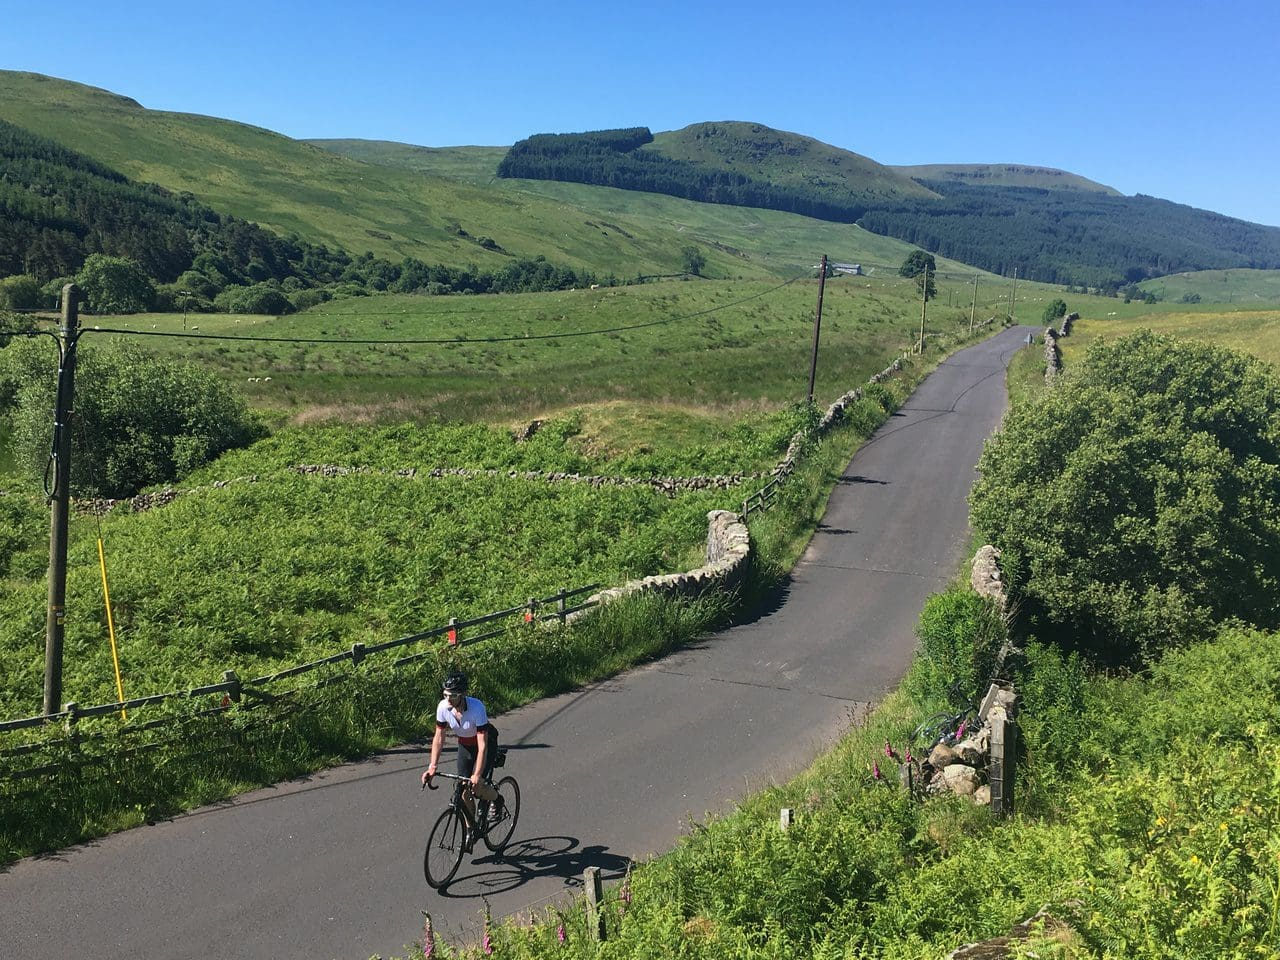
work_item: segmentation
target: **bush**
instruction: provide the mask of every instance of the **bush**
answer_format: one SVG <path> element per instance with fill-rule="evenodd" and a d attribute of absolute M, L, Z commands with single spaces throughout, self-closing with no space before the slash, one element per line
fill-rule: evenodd
<path fill-rule="evenodd" d="M 25 275 L 15 275 L 0 280 L 0 309 L 32 309 L 40 306 L 41 298 L 41 286 L 35 276 Z"/>
<path fill-rule="evenodd" d="M 150 355 L 131 344 L 104 344 L 82 341 L 78 351 L 75 391 L 75 416 L 72 421 L 72 487 L 78 493 L 111 497 L 126 497 L 149 485 L 171 481 L 229 449 L 244 446 L 263 435 L 263 429 L 223 383 L 197 365 Z M 11 343 L 0 355 L 0 397 L 13 396 L 13 448 L 18 460 L 34 478 L 43 475 L 50 449 L 57 370 L 57 352 L 44 339 Z"/>
<path fill-rule="evenodd" d="M 1235 618 L 1269 629 L 1280 622 L 1273 586 L 1280 581 L 1280 383 L 1269 367 L 1246 355 L 1142 332 L 1116 342 L 1094 344 L 1081 367 L 1038 401 L 1014 409 L 979 461 L 980 477 L 971 494 L 972 521 L 979 534 L 1003 550 L 1009 581 L 1038 637 L 1079 648 L 1100 661 L 1132 662 L 1212 632 L 1216 624 Z"/>
<path fill-rule="evenodd" d="M 924 684 L 930 688 L 926 693 L 939 694 L 953 684 L 959 685 L 967 696 L 977 696 L 992 677 L 998 652 L 1005 638 L 1005 629 L 999 614 L 990 601 L 966 589 L 953 588 L 929 597 L 922 612 L 918 632 L 920 643 L 919 656 L 925 662 L 921 674 Z"/>
<path fill-rule="evenodd" d="M 128 259 L 97 254 L 88 257 L 75 279 L 91 312 L 96 313 L 134 313 L 151 309 L 155 296 L 155 289 L 151 280 L 137 263 Z"/>
<path fill-rule="evenodd" d="M 229 286 L 217 295 L 214 302 L 218 308 L 229 313 L 270 315 L 277 316 L 293 312 L 295 307 L 274 282 L 264 282 L 248 286 Z"/>
<path fill-rule="evenodd" d="M 1051 302 L 1046 308 L 1042 316 L 1042 322 L 1049 326 L 1067 314 L 1067 305 L 1064 300 L 1058 298 Z"/>

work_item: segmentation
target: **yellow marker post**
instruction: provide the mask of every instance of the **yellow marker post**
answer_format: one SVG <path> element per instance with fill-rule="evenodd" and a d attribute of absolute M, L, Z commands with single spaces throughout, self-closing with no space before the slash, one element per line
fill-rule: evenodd
<path fill-rule="evenodd" d="M 109 596 L 103 541 L 100 536 L 97 541 L 104 594 L 105 605 L 119 701 L 123 702 L 125 698 L 123 690 L 118 655 L 112 612 Z M 127 720 L 127 712 L 122 708 L 121 713 L 121 718 Z"/>

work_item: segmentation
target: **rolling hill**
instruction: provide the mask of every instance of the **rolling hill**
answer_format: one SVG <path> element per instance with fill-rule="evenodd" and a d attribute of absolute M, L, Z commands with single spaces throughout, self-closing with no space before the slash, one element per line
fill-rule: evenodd
<path fill-rule="evenodd" d="M 894 165 L 890 169 L 918 181 L 1035 188 L 1100 193 L 1112 196 L 1123 196 L 1119 191 L 1070 172 L 1041 166 L 1013 164 L 926 164 L 922 165 Z"/>
<path fill-rule="evenodd" d="M 1016 164 L 891 168 L 806 138 L 754 124 L 698 124 L 670 134 L 653 135 L 647 128 L 568 134 L 539 134 L 515 144 L 497 168 L 500 176 L 602 184 L 645 192 L 658 192 L 708 202 L 786 210 L 821 219 L 852 223 L 989 271 L 1106 290 L 1168 273 L 1225 268 L 1280 269 L 1280 228 L 1263 226 L 1143 195 L 1128 197 L 1072 173 Z M 940 178 L 909 177 L 911 172 Z"/>
<path fill-rule="evenodd" d="M 851 227 L 775 212 L 701 204 L 654 196 L 639 203 L 608 188 L 562 190 L 558 184 L 492 180 L 499 148 L 428 149 L 363 141 L 341 141 L 352 157 L 234 121 L 146 109 L 131 99 L 85 85 L 29 73 L 0 71 L 0 119 L 51 139 L 137 181 L 156 184 L 178 194 L 188 193 L 217 212 L 257 223 L 284 236 L 292 234 L 357 255 L 365 251 L 394 262 L 406 257 L 458 267 L 499 270 L 514 257 L 538 257 L 579 270 L 624 277 L 681 272 L 681 247 L 694 243 L 705 251 L 708 276 L 754 278 L 790 275 L 810 269 L 823 251 L 839 259 L 901 263 L 910 248 Z"/>

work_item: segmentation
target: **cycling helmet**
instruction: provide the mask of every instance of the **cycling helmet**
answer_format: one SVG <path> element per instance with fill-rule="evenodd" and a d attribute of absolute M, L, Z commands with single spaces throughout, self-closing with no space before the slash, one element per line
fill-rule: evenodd
<path fill-rule="evenodd" d="M 468 689 L 468 680 L 467 676 L 464 672 L 457 670 L 453 670 L 448 673 L 444 681 L 443 689 L 446 694 L 451 694 L 466 693 Z"/>

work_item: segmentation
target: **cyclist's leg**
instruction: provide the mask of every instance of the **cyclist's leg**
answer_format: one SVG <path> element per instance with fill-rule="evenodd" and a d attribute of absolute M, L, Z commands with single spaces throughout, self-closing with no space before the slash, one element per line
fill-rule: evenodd
<path fill-rule="evenodd" d="M 477 747 L 459 743 L 457 753 L 457 772 L 460 777 L 469 779 L 474 770 L 477 756 Z M 455 800 L 460 800 L 466 812 L 471 823 L 477 823 L 474 801 L 470 795 L 470 791 L 465 790 L 463 781 L 456 781 Z"/>
<path fill-rule="evenodd" d="M 497 729 L 490 725 L 485 734 L 486 738 L 486 761 L 482 784 L 483 790 L 476 791 L 480 794 L 480 814 L 483 822 L 487 815 L 491 803 L 496 803 L 499 815 L 501 811 L 502 799 L 493 786 L 493 775 L 495 761 L 498 755 L 499 743 L 499 735 Z M 486 791 L 491 796 L 483 796 Z"/>

